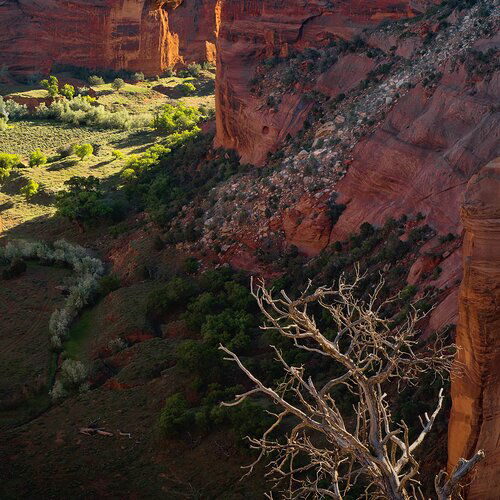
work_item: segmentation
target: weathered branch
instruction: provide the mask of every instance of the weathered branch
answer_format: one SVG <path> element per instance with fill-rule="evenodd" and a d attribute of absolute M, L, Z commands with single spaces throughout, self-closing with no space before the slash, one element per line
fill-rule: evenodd
<path fill-rule="evenodd" d="M 356 290 L 363 278 L 358 268 L 353 283 L 348 283 L 343 275 L 335 288 L 321 287 L 311 292 L 311 282 L 298 299 L 292 300 L 283 290 L 277 298 L 265 286 L 264 281 L 252 282 L 251 291 L 267 321 L 262 330 L 271 330 L 290 340 L 296 348 L 329 358 L 341 374 L 317 386 L 311 376 L 306 376 L 306 367 L 290 365 L 275 347 L 276 360 L 284 370 L 284 380 L 275 388 L 268 387 L 245 366 L 236 354 L 221 346 L 222 350 L 254 384 L 254 388 L 236 396 L 234 401 L 223 405 L 232 406 L 260 393 L 271 399 L 280 409 L 280 413 L 270 413 L 276 419 L 260 439 L 249 438 L 251 446 L 260 451 L 259 458 L 248 467 L 249 473 L 264 456 L 272 457 L 266 476 L 274 479 L 276 489 L 286 485 L 281 491 L 285 498 L 342 498 L 363 475 L 368 497 L 396 500 L 423 498 L 418 482 L 419 466 L 414 453 L 428 435 L 443 404 L 444 397 L 441 389 L 436 408 L 431 415 L 424 414 L 421 433 L 410 443 L 408 427 L 404 421 L 396 423 L 392 419 L 388 397 L 394 390 L 383 390 L 384 384 L 416 384 L 423 373 L 432 372 L 444 377 L 451 369 L 455 349 L 438 336 L 435 344 L 426 350 L 418 347 L 418 324 L 423 317 L 416 308 L 412 308 L 405 322 L 394 327 L 390 319 L 383 316 L 384 308 L 395 301 L 396 297 L 382 298 L 383 280 L 376 286 L 365 303 L 357 297 Z M 479 460 L 473 459 L 462 463 L 447 481 L 443 472 L 435 481 L 441 492 L 453 491 Z M 335 388 L 342 385 L 357 399 L 352 415 L 343 415 L 334 397 Z M 336 328 L 333 336 L 323 334 L 309 310 L 314 303 L 328 313 Z M 284 426 L 285 419 L 294 425 L 288 433 L 280 436 L 279 428 Z"/>

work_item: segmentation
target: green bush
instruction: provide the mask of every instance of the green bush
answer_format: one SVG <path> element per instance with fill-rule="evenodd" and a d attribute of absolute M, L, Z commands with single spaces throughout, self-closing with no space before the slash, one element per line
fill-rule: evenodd
<path fill-rule="evenodd" d="M 0 132 L 2 132 L 7 130 L 10 128 L 8 124 L 7 119 L 0 117 Z"/>
<path fill-rule="evenodd" d="M 38 193 L 39 189 L 39 185 L 36 181 L 32 180 L 29 180 L 25 186 L 21 187 L 20 192 L 27 200 Z"/>
<path fill-rule="evenodd" d="M 168 437 L 174 437 L 193 424 L 193 413 L 189 411 L 188 403 L 183 395 L 179 393 L 176 393 L 166 399 L 165 404 L 160 414 L 159 421 L 159 426 L 162 433 Z"/>
<path fill-rule="evenodd" d="M 50 96 L 53 97 L 59 95 L 59 82 L 56 76 L 51 76 L 47 79 L 43 79 L 45 80 L 40 81 L 40 85 L 47 90 Z"/>
<path fill-rule="evenodd" d="M 94 75 L 93 75 L 88 78 L 88 80 L 89 84 L 93 86 L 104 85 L 105 83 L 104 79 L 102 77 Z"/>
<path fill-rule="evenodd" d="M 74 148 L 74 154 L 80 158 L 80 160 L 82 160 L 92 155 L 94 151 L 94 150 L 91 144 L 85 143 L 87 144 L 77 145 Z"/>
<path fill-rule="evenodd" d="M 10 120 L 22 119 L 29 114 L 27 106 L 19 104 L 11 99 L 5 99 L 0 95 L 0 119 L 4 119 L 6 124 Z"/>
<path fill-rule="evenodd" d="M 168 104 L 162 107 L 160 111 L 156 113 L 153 122 L 154 128 L 162 132 L 169 134 L 176 132 L 180 132 L 193 129 L 201 119 L 201 114 L 197 108 L 186 105 L 182 103 L 176 105 Z"/>
<path fill-rule="evenodd" d="M 147 310 L 149 315 L 158 316 L 167 313 L 170 308 L 186 301 L 197 292 L 197 286 L 195 282 L 189 279 L 182 277 L 174 277 L 164 286 L 152 292 L 149 296 L 147 302 Z"/>
<path fill-rule="evenodd" d="M 214 347 L 220 344 L 225 345 L 228 349 L 239 352 L 248 348 L 251 342 L 250 331 L 254 324 L 254 320 L 251 315 L 243 311 L 227 309 L 221 313 L 207 316 L 206 320 L 201 329 L 203 340 Z"/>
<path fill-rule="evenodd" d="M 137 83 L 141 82 L 145 80 L 145 76 L 144 73 L 140 72 L 139 72 L 132 74 L 132 81 L 136 83 Z"/>
<path fill-rule="evenodd" d="M 29 166 L 32 167 L 39 166 L 43 165 L 47 163 L 47 157 L 40 149 L 36 149 L 35 151 L 31 153 L 29 162 Z"/>
<path fill-rule="evenodd" d="M 110 214 L 111 210 L 110 204 L 106 202 L 104 194 L 101 188 L 99 179 L 93 176 L 86 177 L 77 177 L 75 176 L 65 182 L 67 190 L 59 192 L 56 197 L 56 207 L 58 215 L 62 216 L 81 223 L 90 222 L 102 217 Z"/>
<path fill-rule="evenodd" d="M 112 151 L 112 155 L 114 159 L 115 160 L 119 160 L 125 158 L 125 154 L 122 151 L 118 150 L 114 150 Z"/>
<path fill-rule="evenodd" d="M 3 182 L 7 178 L 8 178 L 11 172 L 12 168 L 20 164 L 20 159 L 18 155 L 0 152 L 0 182 Z"/>
<path fill-rule="evenodd" d="M 186 258 L 183 264 L 184 270 L 186 273 L 190 274 L 194 274 L 199 270 L 200 266 L 199 260 L 194 257 L 189 257 L 187 258 Z"/>
<path fill-rule="evenodd" d="M 102 296 L 105 296 L 114 291 L 120 288 L 121 284 L 120 285 L 120 280 L 118 276 L 114 274 L 110 274 L 101 278 L 99 284 L 99 291 Z"/>
<path fill-rule="evenodd" d="M 152 119 L 150 114 L 133 115 L 125 110 L 121 110 L 113 112 L 107 110 L 103 105 L 96 105 L 89 96 L 78 96 L 71 100 L 62 99 L 52 102 L 48 107 L 43 103 L 36 109 L 35 116 L 42 119 L 52 119 L 73 125 L 86 125 L 92 127 L 107 129 L 115 129 L 128 130 L 132 128 L 150 127 Z"/>
<path fill-rule="evenodd" d="M 196 78 L 200 76 L 200 73 L 202 68 L 200 64 L 194 63 L 192 63 L 188 65 L 187 70 L 188 72 L 191 76 Z"/>
<path fill-rule="evenodd" d="M 112 85 L 113 89 L 117 90 L 118 91 L 123 88 L 126 84 L 124 80 L 120 78 L 116 78 L 113 82 Z"/>
<path fill-rule="evenodd" d="M 176 88 L 177 89 L 185 96 L 193 95 L 196 91 L 196 87 L 192 84 L 188 82 L 189 83 L 183 83 L 179 84 Z"/>
<path fill-rule="evenodd" d="M 69 100 L 73 99 L 75 95 L 75 87 L 69 84 L 65 84 L 60 90 L 60 94 L 67 98 Z"/>

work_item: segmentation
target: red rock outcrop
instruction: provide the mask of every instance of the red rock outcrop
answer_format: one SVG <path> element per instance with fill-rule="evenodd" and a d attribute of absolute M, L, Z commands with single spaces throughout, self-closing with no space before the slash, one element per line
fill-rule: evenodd
<path fill-rule="evenodd" d="M 485 167 L 469 181 L 461 213 L 465 231 L 463 251 L 464 278 L 460 289 L 459 302 L 459 319 L 457 331 L 457 343 L 459 347 L 458 360 L 464 367 L 462 376 L 454 378 L 452 382 L 452 397 L 453 403 L 449 429 L 449 467 L 452 468 L 460 457 L 470 457 L 477 449 L 485 449 L 486 459 L 479 465 L 477 473 L 468 490 L 467 500 L 497 500 L 500 487 L 500 336 L 500 157 Z"/>
<path fill-rule="evenodd" d="M 498 155 L 498 115 L 492 107 L 500 90 L 500 77 L 498 73 L 488 82 L 481 82 L 471 88 L 467 86 L 467 76 L 465 70 L 454 71 L 449 67 L 444 69 L 443 78 L 431 97 L 420 84 L 400 100 L 377 131 L 358 144 L 353 152 L 353 161 L 346 176 L 336 187 L 341 196 L 338 202 L 346 204 L 347 208 L 333 230 L 331 240 L 343 239 L 365 221 L 376 224 L 383 224 L 388 218 L 421 212 L 427 217 L 427 222 L 441 233 L 459 233 L 461 228 L 460 217 L 460 204 L 468 181 L 483 166 Z"/>
<path fill-rule="evenodd" d="M 172 66 L 197 61 L 215 61 L 215 44 L 218 32 L 221 0 L 70 0 L 63 2 L 56 0 L 5 0 L 0 3 L 0 16 L 3 28 L 0 32 L 0 60 L 14 74 L 29 74 L 37 71 L 48 72 L 54 64 L 65 64 L 90 68 L 141 71 L 149 75 L 155 75 Z"/>
<path fill-rule="evenodd" d="M 413 11 L 408 1 L 400 0 L 380 0 L 367 3 L 363 0 L 343 0 L 332 3 L 316 0 L 306 2 L 273 0 L 248 1 L 224 0 L 220 34 L 218 42 L 217 113 L 217 145 L 236 150 L 242 155 L 242 161 L 261 165 L 269 151 L 275 150 L 289 132 L 292 136 L 302 125 L 310 109 L 309 105 L 296 95 L 285 96 L 278 112 L 265 108 L 263 99 L 251 94 L 249 83 L 253 76 L 257 64 L 264 58 L 277 54 L 286 55 L 291 47 L 319 46 L 335 36 L 350 39 L 367 27 L 375 25 L 385 18 L 398 18 L 411 15 Z"/>

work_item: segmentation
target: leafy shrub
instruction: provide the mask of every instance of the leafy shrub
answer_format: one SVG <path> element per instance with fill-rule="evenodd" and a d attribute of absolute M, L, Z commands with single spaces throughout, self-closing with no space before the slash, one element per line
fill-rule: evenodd
<path fill-rule="evenodd" d="M 104 85 L 105 83 L 104 79 L 102 77 L 94 75 L 93 75 L 88 78 L 88 80 L 90 85 L 95 86 Z"/>
<path fill-rule="evenodd" d="M 59 95 L 59 82 L 56 76 L 49 76 L 49 78 L 44 80 L 40 81 L 40 85 L 47 90 L 50 96 L 53 97 Z"/>
<path fill-rule="evenodd" d="M 89 222 L 107 215 L 111 212 L 111 208 L 105 200 L 105 197 L 100 185 L 100 180 L 93 176 L 86 177 L 73 177 L 64 183 L 68 190 L 59 192 L 56 197 L 56 207 L 58 215 L 62 216 L 81 223 Z"/>
<path fill-rule="evenodd" d="M 67 98 L 69 100 L 73 99 L 75 95 L 75 87 L 69 84 L 65 84 L 60 90 L 60 94 Z"/>
<path fill-rule="evenodd" d="M 188 82 L 187 83 L 183 83 L 179 84 L 176 88 L 185 96 L 193 95 L 196 91 L 196 87 L 192 84 Z"/>
<path fill-rule="evenodd" d="M 188 65 L 187 70 L 188 72 L 191 76 L 196 78 L 200 76 L 200 73 L 202 68 L 200 64 L 194 63 L 192 63 Z"/>
<path fill-rule="evenodd" d="M 120 289 L 120 280 L 118 276 L 114 274 L 110 274 L 101 278 L 99 284 L 99 291 L 102 296 L 105 296 L 114 291 Z"/>
<path fill-rule="evenodd" d="M 140 72 L 139 72 L 132 74 L 132 81 L 136 83 L 141 82 L 145 80 L 145 77 L 144 73 Z"/>
<path fill-rule="evenodd" d="M 10 120 L 22 119 L 29 114 L 27 106 L 19 104 L 11 99 L 5 99 L 0 95 L 0 119 L 3 118 L 6 122 Z"/>
<path fill-rule="evenodd" d="M 253 317 L 249 314 L 243 311 L 227 309 L 221 313 L 216 315 L 209 315 L 203 325 L 201 330 L 204 340 L 210 345 L 214 347 L 222 344 L 226 346 L 230 349 L 239 352 L 248 348 L 251 341 L 249 331 L 252 327 L 254 323 Z"/>
<path fill-rule="evenodd" d="M 183 264 L 184 269 L 186 273 L 190 274 L 194 274 L 199 270 L 200 264 L 198 260 L 194 257 L 189 257 L 187 258 L 186 258 Z"/>
<path fill-rule="evenodd" d="M 166 436 L 173 437 L 183 431 L 193 423 L 193 414 L 189 410 L 188 404 L 184 396 L 180 393 L 176 393 L 166 399 L 165 404 L 160 414 L 159 421 L 159 426 L 162 433 Z"/>
<path fill-rule="evenodd" d="M 1 132 L 5 131 L 10 128 L 6 119 L 2 117 L 1 119 L 0 117 L 0 130 Z"/>
<path fill-rule="evenodd" d="M 20 159 L 18 155 L 5 153 L 0 152 L 0 182 L 4 181 L 10 175 L 12 168 L 20 164 Z"/>
<path fill-rule="evenodd" d="M 78 96 L 71 100 L 63 99 L 56 101 L 47 106 L 43 103 L 36 109 L 35 116 L 44 119 L 52 119 L 73 125 L 85 125 L 98 128 L 128 130 L 132 128 L 146 127 L 151 125 L 151 118 L 150 114 L 134 115 L 125 110 L 111 112 L 101 105 L 94 105 L 94 103 L 89 101 L 89 96 Z"/>
<path fill-rule="evenodd" d="M 201 114 L 197 108 L 186 105 L 182 103 L 176 104 L 178 105 L 168 104 L 162 107 L 160 111 L 156 113 L 153 122 L 154 128 L 160 131 L 168 134 L 193 129 L 200 120 L 201 118 Z"/>
<path fill-rule="evenodd" d="M 114 159 L 115 160 L 119 160 L 125 158 L 125 154 L 122 151 L 118 150 L 114 150 L 112 151 L 112 155 Z"/>
<path fill-rule="evenodd" d="M 74 154 L 80 158 L 80 160 L 82 160 L 87 157 L 91 156 L 93 154 L 94 150 L 93 146 L 91 144 L 85 143 L 87 144 L 77 145 L 74 148 Z"/>
<path fill-rule="evenodd" d="M 159 316 L 168 312 L 170 308 L 185 301 L 191 297 L 196 293 L 197 289 L 196 283 L 183 277 L 174 277 L 163 287 L 154 291 L 149 295 L 147 303 L 147 310 L 149 315 Z"/>
<path fill-rule="evenodd" d="M 117 90 L 118 91 L 123 88 L 126 84 L 124 80 L 120 78 L 116 78 L 113 82 L 112 85 L 113 89 Z"/>
<path fill-rule="evenodd" d="M 21 187 L 20 192 L 26 199 L 29 199 L 38 193 L 39 189 L 39 184 L 35 181 L 30 179 L 25 186 Z"/>
<path fill-rule="evenodd" d="M 47 157 L 40 149 L 36 149 L 35 151 L 31 153 L 30 157 L 29 164 L 30 167 L 39 166 L 43 165 L 47 163 Z"/>

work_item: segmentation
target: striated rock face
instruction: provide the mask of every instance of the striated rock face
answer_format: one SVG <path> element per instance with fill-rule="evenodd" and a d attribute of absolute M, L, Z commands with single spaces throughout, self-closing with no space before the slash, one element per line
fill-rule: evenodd
<path fill-rule="evenodd" d="M 462 219 L 465 230 L 463 254 L 464 277 L 459 294 L 459 320 L 457 332 L 457 343 L 460 348 L 457 360 L 465 366 L 463 375 L 452 380 L 452 396 L 453 404 L 449 429 L 449 467 L 452 468 L 460 457 L 469 457 L 478 449 L 484 449 L 487 457 L 479 466 L 476 477 L 471 484 L 467 496 L 468 500 L 497 500 L 500 489 L 500 337 L 500 157 L 485 167 L 470 180 L 462 207 Z"/>
<path fill-rule="evenodd" d="M 152 75 L 160 73 L 169 66 L 197 61 L 215 61 L 215 44 L 218 32 L 221 0 L 69 0 L 62 2 L 58 0 L 2 0 L 0 4 L 0 17 L 3 27 L 0 33 L 0 60 L 14 74 L 29 74 L 37 71 L 48 72 L 54 64 L 65 64 L 93 68 L 139 71 Z"/>
<path fill-rule="evenodd" d="M 257 0 L 250 1 L 224 0 L 220 35 L 218 44 L 217 121 L 217 131 L 216 144 L 231 149 L 235 149 L 242 155 L 242 161 L 261 165 L 269 151 L 274 150 L 290 132 L 292 135 L 300 129 L 311 106 L 296 96 L 289 96 L 282 103 L 278 112 L 263 109 L 264 100 L 250 93 L 250 85 L 257 63 L 263 59 L 277 54 L 286 55 L 291 47 L 321 46 L 333 37 L 352 38 L 365 28 L 376 24 L 386 18 L 398 18 L 412 15 L 413 11 L 408 0 L 381 0 L 370 2 L 359 0 L 346 0 L 331 2 L 320 0 L 307 1 Z M 329 82 L 320 82 L 322 87 L 328 86 Z M 361 62 L 355 61 L 358 68 Z"/>
<path fill-rule="evenodd" d="M 499 117 L 492 107 L 500 90 L 500 75 L 496 74 L 490 81 L 477 84 L 472 94 L 467 84 L 467 76 L 463 68 L 454 71 L 447 65 L 442 79 L 433 94 L 429 96 L 425 88 L 419 85 L 398 102 L 382 125 L 376 132 L 360 142 L 353 151 L 353 161 L 346 176 L 338 185 L 337 189 L 341 195 L 340 202 L 346 204 L 347 208 L 332 233 L 332 240 L 342 240 L 355 228 L 365 221 L 378 225 L 383 223 L 390 217 L 421 212 L 427 216 L 427 222 L 441 233 L 460 233 L 460 205 L 467 182 L 483 166 L 498 155 L 498 138 L 495 132 L 499 123 Z"/>

